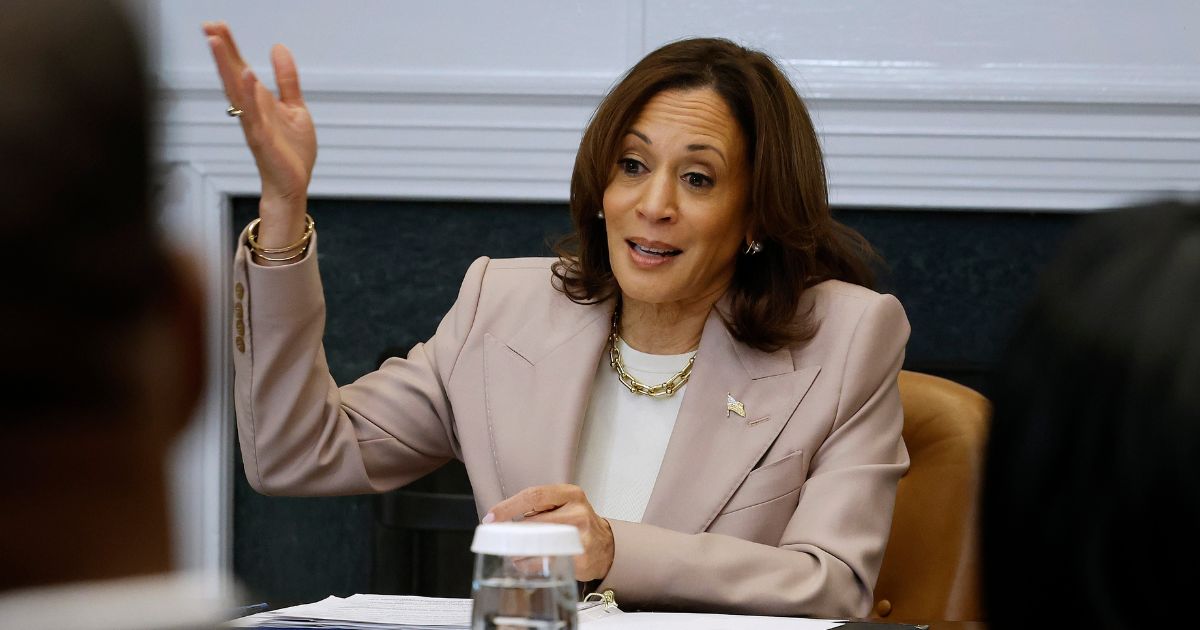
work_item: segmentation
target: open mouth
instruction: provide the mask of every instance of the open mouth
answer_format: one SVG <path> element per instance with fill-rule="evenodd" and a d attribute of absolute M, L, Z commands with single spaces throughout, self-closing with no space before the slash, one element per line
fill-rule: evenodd
<path fill-rule="evenodd" d="M 668 247 L 653 247 L 636 243 L 630 240 L 626 240 L 629 247 L 635 251 L 644 255 L 666 258 L 677 256 L 683 252 L 679 249 L 672 249 Z"/>

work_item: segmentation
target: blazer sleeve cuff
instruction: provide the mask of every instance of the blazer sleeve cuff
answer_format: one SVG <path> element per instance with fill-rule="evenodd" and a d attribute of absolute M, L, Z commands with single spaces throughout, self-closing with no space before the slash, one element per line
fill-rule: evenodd
<path fill-rule="evenodd" d="M 639 562 L 639 559 L 654 558 L 654 536 L 639 535 L 639 530 L 655 529 L 653 527 L 631 522 L 610 519 L 609 523 L 614 541 L 614 557 L 613 562 L 606 576 L 588 592 L 603 592 L 611 589 L 619 606 L 627 606 L 626 601 L 632 603 L 639 599 L 638 594 L 644 595 L 649 592 L 647 588 L 656 578 L 653 574 L 656 569 L 653 563 Z"/>
<path fill-rule="evenodd" d="M 235 286 L 235 295 L 242 292 L 253 293 L 252 319 L 259 322 L 274 320 L 281 318 L 292 319 L 299 313 L 309 313 L 316 309 L 324 309 L 324 298 L 317 260 L 318 236 L 314 230 L 309 246 L 303 256 L 292 264 L 276 266 L 264 266 L 254 261 L 247 243 L 248 226 L 240 233 L 235 259 L 235 282 L 245 285 L 243 290 Z"/>

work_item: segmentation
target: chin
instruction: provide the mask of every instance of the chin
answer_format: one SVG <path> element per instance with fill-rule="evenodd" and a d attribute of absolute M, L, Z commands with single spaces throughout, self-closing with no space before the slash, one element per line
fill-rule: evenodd
<path fill-rule="evenodd" d="M 614 276 L 623 297 L 640 302 L 651 304 L 667 303 L 673 301 L 673 296 L 679 292 L 675 290 L 674 283 L 665 274 L 656 276 L 653 274 L 638 270 L 614 269 Z"/>

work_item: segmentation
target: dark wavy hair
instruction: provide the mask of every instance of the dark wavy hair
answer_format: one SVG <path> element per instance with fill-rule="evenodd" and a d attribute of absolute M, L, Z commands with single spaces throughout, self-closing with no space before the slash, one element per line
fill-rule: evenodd
<path fill-rule="evenodd" d="M 621 79 L 598 107 L 581 140 L 571 181 L 570 205 L 574 232 L 556 246 L 555 283 L 573 302 L 596 303 L 617 295 L 618 287 L 611 268 L 604 224 L 595 217 L 611 179 L 622 139 L 646 103 L 661 91 L 710 87 L 727 102 L 746 140 L 750 176 L 748 206 L 750 231 L 764 247 L 758 255 L 737 257 L 729 313 L 720 313 L 732 335 L 741 342 L 769 352 L 809 338 L 816 328 L 806 315 L 797 312 L 804 289 L 830 278 L 870 287 L 874 279 L 869 263 L 875 255 L 862 235 L 833 219 L 829 208 L 825 169 L 818 139 L 805 105 L 783 72 L 768 55 L 719 38 L 697 38 L 670 43 L 647 55 Z"/>
<path fill-rule="evenodd" d="M 1038 292 L 1020 323 L 993 385 L 994 417 L 988 450 L 982 507 L 983 579 L 990 627 L 1158 628 L 1179 626 L 1180 604 L 1194 596 L 1194 582 L 1181 576 L 1200 563 L 1196 534 L 1200 529 L 1200 204 L 1165 203 L 1093 216 L 1070 238 L 1043 276 Z"/>

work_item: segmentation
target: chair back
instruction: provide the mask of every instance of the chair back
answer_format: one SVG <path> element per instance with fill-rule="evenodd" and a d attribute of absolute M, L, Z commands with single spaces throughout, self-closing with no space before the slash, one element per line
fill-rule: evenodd
<path fill-rule="evenodd" d="M 990 403 L 976 391 L 943 378 L 903 370 L 898 379 L 904 414 L 903 436 L 910 455 L 911 467 L 899 483 L 891 532 L 875 591 L 874 617 L 906 620 L 978 621 L 983 619 L 979 581 L 978 500 L 988 426 L 990 419 Z"/>

